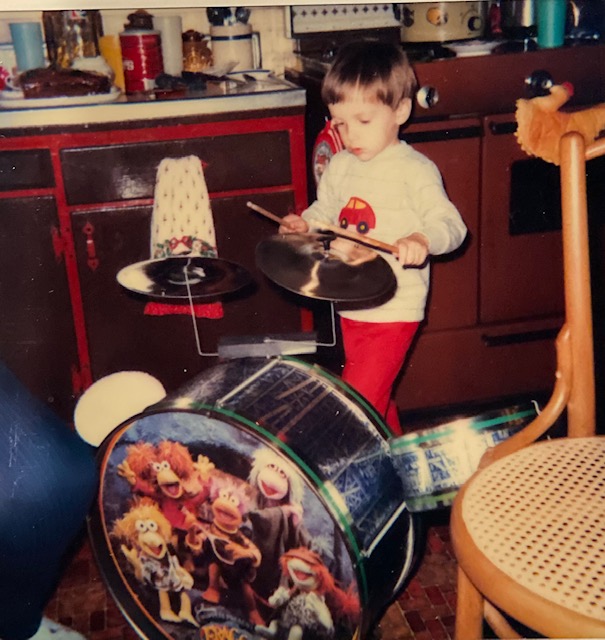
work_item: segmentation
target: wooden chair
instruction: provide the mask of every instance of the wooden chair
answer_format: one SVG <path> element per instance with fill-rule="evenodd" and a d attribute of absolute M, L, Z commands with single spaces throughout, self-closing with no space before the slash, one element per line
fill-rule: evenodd
<path fill-rule="evenodd" d="M 586 146 L 580 133 L 572 132 L 561 138 L 561 179 L 565 305 L 565 322 L 556 340 L 557 368 L 552 396 L 539 416 L 525 429 L 487 452 L 478 470 L 461 489 L 452 508 L 451 532 L 458 565 L 458 597 L 455 634 L 457 640 L 481 639 L 484 618 L 498 637 L 522 637 L 509 622 L 511 618 L 545 637 L 605 638 L 605 437 L 596 436 L 595 390 L 586 190 L 586 161 L 605 154 L 605 138 Z M 535 442 L 565 412 L 567 420 L 567 436 Z"/>

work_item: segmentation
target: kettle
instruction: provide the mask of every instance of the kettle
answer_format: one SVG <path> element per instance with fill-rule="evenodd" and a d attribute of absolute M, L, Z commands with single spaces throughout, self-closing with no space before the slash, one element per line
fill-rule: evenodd
<path fill-rule="evenodd" d="M 261 62 L 260 33 L 252 31 L 252 25 L 245 23 L 237 22 L 233 24 L 215 25 L 210 26 L 210 42 L 214 64 L 216 68 L 228 67 L 240 71 L 260 68 Z"/>

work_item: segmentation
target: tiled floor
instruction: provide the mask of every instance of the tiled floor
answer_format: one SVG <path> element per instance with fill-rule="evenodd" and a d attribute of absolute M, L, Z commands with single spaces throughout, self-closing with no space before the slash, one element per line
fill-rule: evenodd
<path fill-rule="evenodd" d="M 426 543 L 421 562 L 404 590 L 385 612 L 375 636 L 381 640 L 447 640 L 453 637 L 456 592 L 455 587 L 455 563 L 449 535 L 448 519 L 450 514 L 446 509 L 425 515 Z M 106 588 L 96 566 L 88 540 L 82 539 L 46 611 L 47 616 L 80 632 L 89 640 L 135 640 L 139 637 L 128 625 Z"/>

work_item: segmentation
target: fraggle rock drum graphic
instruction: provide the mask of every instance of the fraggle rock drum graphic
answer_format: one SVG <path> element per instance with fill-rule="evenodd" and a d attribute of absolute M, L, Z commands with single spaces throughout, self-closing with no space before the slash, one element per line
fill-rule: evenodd
<path fill-rule="evenodd" d="M 318 367 L 285 357 L 276 359 L 252 358 L 228 361 L 201 374 L 187 386 L 116 428 L 105 440 L 99 452 L 101 472 L 98 506 L 89 523 L 93 546 L 108 586 L 129 622 L 144 637 L 184 640 L 222 638 L 245 639 L 340 639 L 364 637 L 410 573 L 416 546 L 414 523 L 402 498 L 402 484 L 392 462 L 383 426 L 370 407 L 347 386 Z"/>

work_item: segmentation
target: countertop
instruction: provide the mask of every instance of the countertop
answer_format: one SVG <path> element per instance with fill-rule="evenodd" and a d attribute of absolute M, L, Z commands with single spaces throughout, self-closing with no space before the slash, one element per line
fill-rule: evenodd
<path fill-rule="evenodd" d="M 42 99 L 39 104 L 45 106 L 30 108 L 28 103 L 35 104 L 35 99 L 13 101 L 0 99 L 0 130 L 45 126 L 82 125 L 152 119 L 170 118 L 272 109 L 305 105 L 305 91 L 287 80 L 272 79 L 241 84 L 235 84 L 231 82 L 208 82 L 205 90 L 188 93 L 182 97 L 133 96 L 119 95 L 117 99 L 99 104 L 82 104 L 78 98 L 64 98 Z"/>

